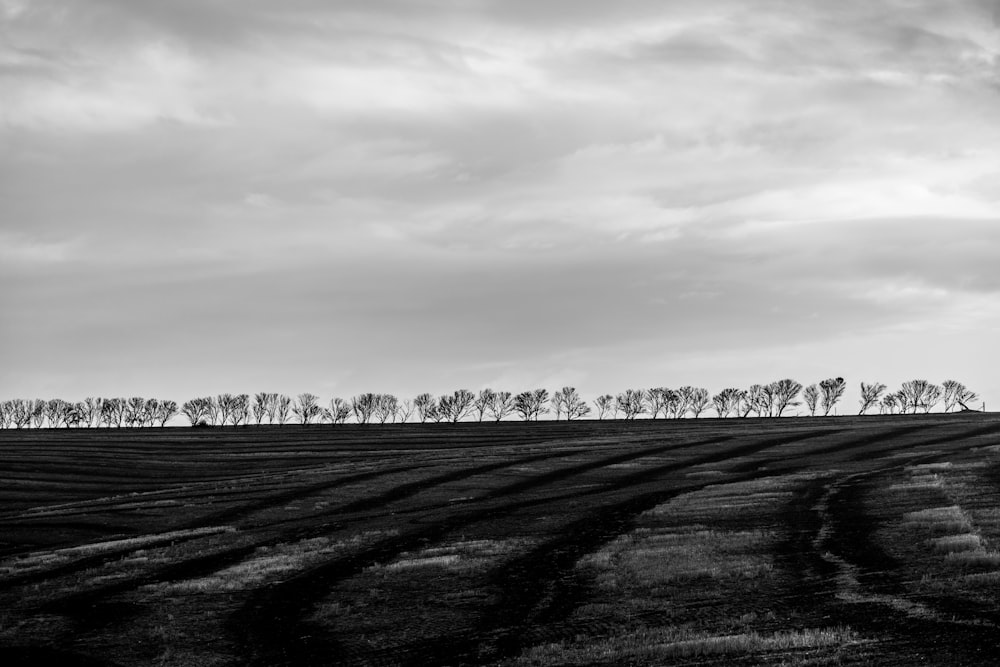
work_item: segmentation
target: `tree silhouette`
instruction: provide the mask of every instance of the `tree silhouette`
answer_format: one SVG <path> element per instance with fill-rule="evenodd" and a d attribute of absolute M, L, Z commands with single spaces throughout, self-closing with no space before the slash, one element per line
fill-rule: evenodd
<path fill-rule="evenodd" d="M 820 382 L 821 406 L 824 411 L 824 416 L 827 416 L 837 403 L 841 399 L 846 388 L 846 383 L 843 378 L 837 377 L 824 380 Z"/>
<path fill-rule="evenodd" d="M 595 399 L 595 405 L 598 411 L 598 419 L 603 420 L 606 415 L 611 415 L 612 419 L 616 417 L 615 404 L 615 397 L 609 394 L 604 394 Z"/>
<path fill-rule="evenodd" d="M 883 394 L 887 388 L 885 384 L 875 383 L 868 384 L 862 381 L 860 384 L 860 390 L 861 396 L 859 401 L 860 407 L 859 415 L 863 415 L 870 409 L 878 404 Z"/>

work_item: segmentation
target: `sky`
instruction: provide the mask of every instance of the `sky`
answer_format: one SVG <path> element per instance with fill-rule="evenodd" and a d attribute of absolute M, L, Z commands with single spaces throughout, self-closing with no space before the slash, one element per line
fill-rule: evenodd
<path fill-rule="evenodd" d="M 843 0 L 670 0 L 283 0 L 0 0 L 0 397 L 153 396 L 178 400 L 223 392 L 312 392 L 325 399 L 371 391 L 410 396 L 426 391 L 577 387 L 584 397 L 654 386 L 742 387 L 791 376 L 805 384 L 840 375 L 850 383 L 844 406 L 856 403 L 858 382 L 957 379 L 1000 408 L 1000 5 L 994 0 Z"/>

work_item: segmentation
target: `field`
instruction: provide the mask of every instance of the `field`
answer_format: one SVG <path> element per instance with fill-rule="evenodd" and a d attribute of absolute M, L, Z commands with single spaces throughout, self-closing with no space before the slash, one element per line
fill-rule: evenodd
<path fill-rule="evenodd" d="M 351 426 L 0 431 L 0 663 L 83 665 L 180 665 L 488 664 L 514 665 L 677 664 L 831 665 L 996 664 L 1000 639 L 1000 415 L 966 413 L 879 417 Z"/>

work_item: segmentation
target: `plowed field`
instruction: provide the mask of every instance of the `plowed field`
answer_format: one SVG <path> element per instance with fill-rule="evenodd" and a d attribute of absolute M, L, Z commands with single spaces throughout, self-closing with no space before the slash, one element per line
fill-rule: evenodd
<path fill-rule="evenodd" d="M 411 665 L 714 664 L 833 665 L 996 664 L 1000 646 L 1000 415 L 966 413 L 890 417 L 347 426 L 0 431 L 0 664 L 127 665 Z"/>

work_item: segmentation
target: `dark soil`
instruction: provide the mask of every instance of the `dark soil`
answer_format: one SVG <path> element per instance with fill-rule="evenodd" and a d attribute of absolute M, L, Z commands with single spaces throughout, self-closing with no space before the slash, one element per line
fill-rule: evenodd
<path fill-rule="evenodd" d="M 965 495 L 979 508 L 1000 507 L 1000 419 L 988 413 L 893 417 L 408 425 L 27 431 L 0 431 L 0 660 L 1 664 L 170 665 L 499 664 L 516 660 L 534 646 L 594 642 L 633 630 L 615 611 L 622 603 L 606 597 L 577 563 L 638 526 L 644 513 L 684 494 L 717 486 L 771 479 L 796 479 L 789 500 L 759 509 L 754 522 L 784 536 L 772 552 L 780 584 L 749 600 L 707 588 L 701 608 L 686 598 L 699 627 L 725 627 L 725 616 L 753 611 L 762 631 L 847 626 L 861 639 L 836 653 L 840 664 L 993 664 L 1000 645 L 1000 600 L 913 594 L 913 573 L 938 562 L 883 542 L 889 516 L 879 494 L 918 462 L 978 463 L 975 496 Z M 785 655 L 704 655 L 697 664 L 823 664 L 830 656 L 800 651 Z M 644 628 L 679 621 L 654 592 L 630 592 Z M 591 604 L 611 609 L 603 620 L 576 613 Z M 722 518 L 704 530 L 738 528 Z"/>

